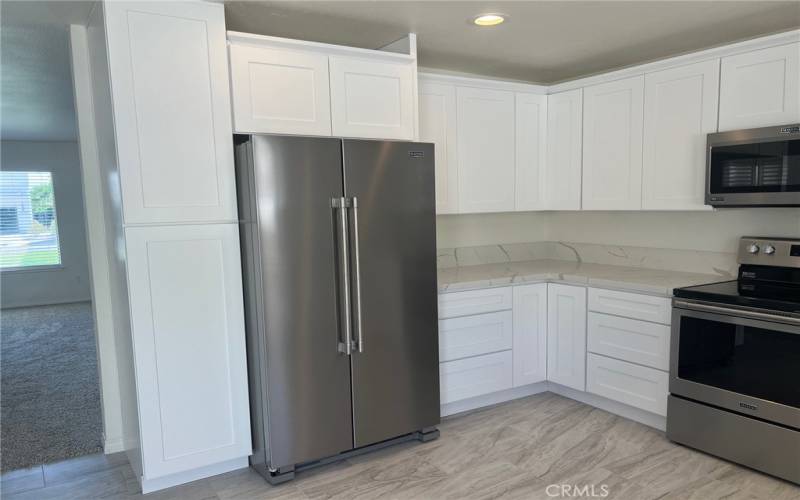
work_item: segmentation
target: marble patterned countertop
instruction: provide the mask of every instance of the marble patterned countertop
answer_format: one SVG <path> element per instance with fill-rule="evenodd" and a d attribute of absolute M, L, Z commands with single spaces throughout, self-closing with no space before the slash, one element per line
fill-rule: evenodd
<path fill-rule="evenodd" d="M 724 281 L 732 279 L 717 275 L 645 268 L 550 259 L 540 259 L 527 261 L 486 264 L 444 268 L 438 269 L 438 281 L 439 293 L 538 282 L 557 282 L 614 289 L 670 297 L 674 288 Z"/>

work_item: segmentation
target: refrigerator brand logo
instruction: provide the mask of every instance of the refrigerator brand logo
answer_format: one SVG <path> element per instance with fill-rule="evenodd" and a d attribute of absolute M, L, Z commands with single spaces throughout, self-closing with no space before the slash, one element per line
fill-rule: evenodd
<path fill-rule="evenodd" d="M 795 125 L 797 126 L 788 126 L 780 128 L 779 133 L 782 134 L 791 134 L 800 133 L 800 125 Z"/>
<path fill-rule="evenodd" d="M 409 157 L 412 158 L 423 158 L 426 156 L 425 155 L 424 151 L 409 151 Z"/>

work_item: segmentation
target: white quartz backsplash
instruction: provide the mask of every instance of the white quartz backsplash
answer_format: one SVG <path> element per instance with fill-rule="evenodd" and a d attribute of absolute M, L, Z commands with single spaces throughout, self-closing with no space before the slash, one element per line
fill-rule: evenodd
<path fill-rule="evenodd" d="M 735 253 L 730 253 L 629 246 L 619 246 L 583 243 L 544 241 L 542 242 L 503 244 L 455 248 L 439 248 L 437 254 L 437 267 L 441 269 L 487 264 L 496 264 L 547 259 L 651 269 L 668 270 L 716 275 L 723 279 L 736 277 L 738 267 Z"/>

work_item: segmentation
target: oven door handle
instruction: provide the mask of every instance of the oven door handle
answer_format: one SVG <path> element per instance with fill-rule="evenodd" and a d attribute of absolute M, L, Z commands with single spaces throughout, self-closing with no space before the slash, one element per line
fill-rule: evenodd
<path fill-rule="evenodd" d="M 722 314 L 746 318 L 784 323 L 800 326 L 800 318 L 775 314 L 766 313 L 741 309 L 724 307 L 700 303 L 683 301 L 675 299 L 672 304 L 676 307 L 704 312 Z"/>

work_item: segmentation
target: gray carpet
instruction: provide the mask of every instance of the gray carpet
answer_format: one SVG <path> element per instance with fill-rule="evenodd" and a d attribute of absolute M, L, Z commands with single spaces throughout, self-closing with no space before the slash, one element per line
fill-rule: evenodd
<path fill-rule="evenodd" d="M 0 448 L 0 468 L 3 472 L 102 451 L 102 428 L 98 370 L 91 304 L 86 303 L 10 309 L 0 311 Z"/>

